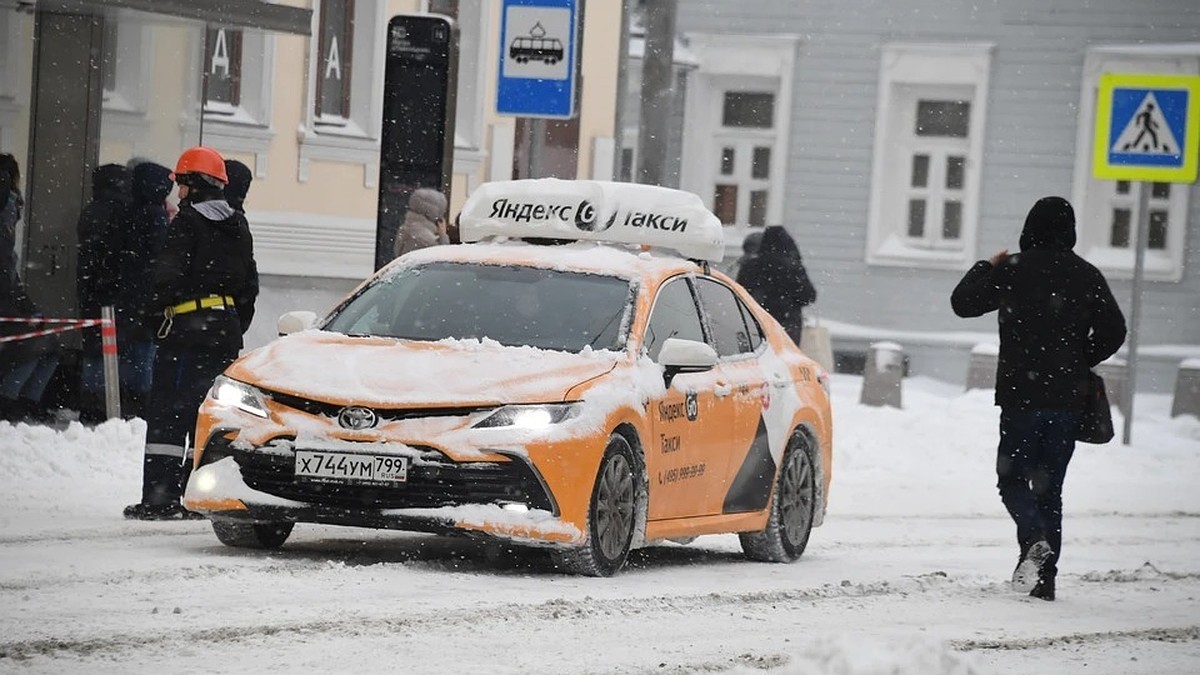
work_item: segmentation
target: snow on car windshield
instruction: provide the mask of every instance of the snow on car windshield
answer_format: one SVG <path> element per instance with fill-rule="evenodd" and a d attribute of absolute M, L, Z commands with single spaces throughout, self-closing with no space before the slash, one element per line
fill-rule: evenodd
<path fill-rule="evenodd" d="M 451 263 L 433 263 L 399 272 L 374 282 L 337 311 L 323 329 L 355 336 L 376 336 L 425 341 L 489 338 L 504 345 L 578 352 L 589 346 L 594 349 L 619 349 L 624 342 L 625 314 L 630 306 L 631 292 L 629 281 L 608 276 L 519 266 Z"/>

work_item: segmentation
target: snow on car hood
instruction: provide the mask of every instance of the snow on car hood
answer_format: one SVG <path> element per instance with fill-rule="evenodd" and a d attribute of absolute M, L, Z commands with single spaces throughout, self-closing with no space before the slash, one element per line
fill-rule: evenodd
<path fill-rule="evenodd" d="M 360 338 L 315 329 L 289 335 L 242 357 L 225 372 L 227 376 L 269 390 L 342 405 L 355 403 L 377 407 L 450 407 L 561 401 L 572 387 L 610 371 L 623 353 L 588 349 L 576 354 L 528 347 L 508 347 L 489 339 L 422 342 L 382 338 Z"/>

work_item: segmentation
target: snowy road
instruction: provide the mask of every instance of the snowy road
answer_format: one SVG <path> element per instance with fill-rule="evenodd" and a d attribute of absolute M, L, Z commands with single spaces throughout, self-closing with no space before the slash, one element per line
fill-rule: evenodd
<path fill-rule="evenodd" d="M 1200 500 L 1193 491 L 1200 473 L 1200 422 L 1161 415 L 1169 401 L 1149 400 L 1135 422 L 1134 448 L 1080 446 L 1068 482 L 1066 530 L 1058 603 L 1046 603 L 1015 594 L 1004 583 L 1016 559 L 1010 524 L 995 496 L 990 468 L 996 412 L 978 392 L 962 395 L 930 382 L 907 395 L 904 412 L 857 407 L 854 377 L 834 382 L 839 426 L 835 488 L 826 525 L 815 532 L 804 559 L 790 566 L 745 562 L 734 536 L 705 537 L 686 547 L 671 544 L 635 552 L 629 568 L 610 580 L 557 575 L 543 552 L 505 549 L 473 540 L 300 525 L 284 550 L 268 553 L 228 549 L 217 543 L 206 522 L 132 524 L 119 520 L 119 506 L 136 492 L 138 423 L 62 432 L 52 438 L 29 432 L 9 448 L 12 426 L 0 430 L 0 672 L 93 672 L 160 673 L 168 663 L 172 672 L 645 673 L 726 672 L 833 673 L 967 673 L 979 672 L 1200 673 Z M 61 497 L 50 511 L 30 507 L 52 493 Z"/>

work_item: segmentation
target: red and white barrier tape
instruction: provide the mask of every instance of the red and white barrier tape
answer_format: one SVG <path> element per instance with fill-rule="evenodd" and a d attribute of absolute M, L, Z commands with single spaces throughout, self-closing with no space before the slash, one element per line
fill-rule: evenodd
<path fill-rule="evenodd" d="M 45 329 L 7 336 L 0 336 L 0 343 L 20 341 L 90 327 L 100 326 L 102 338 L 102 352 L 116 354 L 116 341 L 115 326 L 112 321 L 101 319 L 48 319 L 26 318 L 12 318 L 0 317 L 0 323 L 49 324 L 61 324 L 57 327 Z"/>

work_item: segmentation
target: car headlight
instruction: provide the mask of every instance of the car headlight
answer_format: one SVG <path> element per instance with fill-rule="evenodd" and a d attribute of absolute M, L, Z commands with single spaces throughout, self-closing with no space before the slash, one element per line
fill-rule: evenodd
<path fill-rule="evenodd" d="M 538 429 L 557 424 L 577 416 L 580 410 L 580 403 L 565 403 L 559 404 L 525 405 L 508 405 L 500 407 L 473 425 L 473 428 L 489 428 L 512 427 L 526 429 Z"/>
<path fill-rule="evenodd" d="M 263 418 L 267 418 L 268 414 L 264 397 L 261 391 L 250 385 L 222 376 L 217 376 L 209 393 L 209 397 L 221 405 L 236 408 L 244 412 Z"/>

